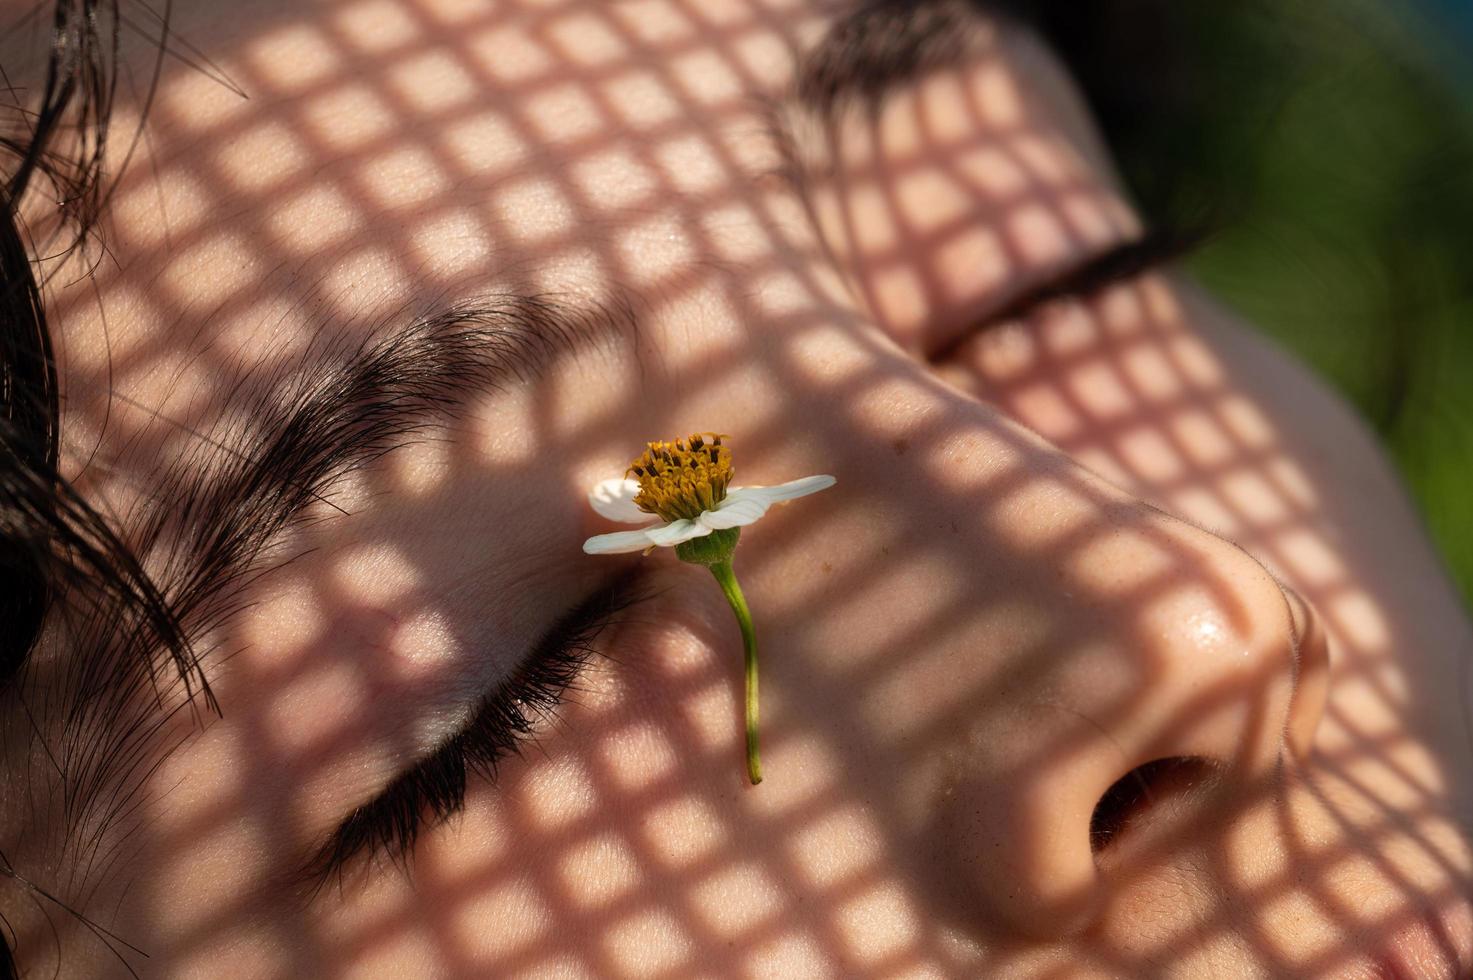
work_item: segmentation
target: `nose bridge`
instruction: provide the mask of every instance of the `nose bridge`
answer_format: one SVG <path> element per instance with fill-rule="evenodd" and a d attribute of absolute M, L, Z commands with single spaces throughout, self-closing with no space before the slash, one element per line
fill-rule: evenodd
<path fill-rule="evenodd" d="M 1090 831 L 1096 807 L 1118 780 L 1150 762 L 1180 758 L 1203 760 L 1217 773 L 1220 792 L 1243 792 L 1277 767 L 1283 746 L 1306 751 L 1324 702 L 1324 644 L 1307 606 L 1284 591 L 1262 565 L 1234 545 L 1146 506 L 1123 508 L 1127 516 L 1101 522 L 1060 557 L 1056 644 L 1001 703 L 981 711 L 948 766 L 936 808 L 938 830 L 962 850 L 957 859 L 990 917 L 1031 935 L 1064 935 L 1087 926 L 1110 884 L 1098 869 Z"/>

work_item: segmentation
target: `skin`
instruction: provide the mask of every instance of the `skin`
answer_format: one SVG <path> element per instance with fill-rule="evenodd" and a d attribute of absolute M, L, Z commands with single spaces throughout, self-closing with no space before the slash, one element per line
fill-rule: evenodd
<path fill-rule="evenodd" d="M 1473 969 L 1468 745 L 1459 693 L 1470 626 L 1382 453 L 1346 409 L 1296 364 L 1191 285 L 1160 271 L 994 324 L 1009 299 L 1138 231 L 1075 90 L 1045 50 L 1015 28 L 981 17 L 964 62 L 926 73 L 870 115 L 856 108 L 830 127 L 790 100 L 796 56 L 818 42 L 832 10 L 797 0 L 364 2 L 180 4 L 173 25 L 251 95 L 249 101 L 171 61 L 135 157 L 118 185 L 95 284 L 54 281 L 70 473 L 125 520 L 143 509 L 155 466 L 239 422 L 244 398 L 337 343 L 360 343 L 411 311 L 508 292 L 546 293 L 577 309 L 627 305 L 636 321 L 578 344 L 531 386 L 470 392 L 456 421 L 348 479 L 285 549 L 301 556 L 258 578 L 216 633 L 210 675 L 223 710 L 162 758 L 124 860 L 90 890 L 87 911 L 148 954 L 145 976 L 1454 977 Z M 611 578 L 636 574 L 655 595 L 598 638 L 601 652 L 533 749 L 470 788 L 464 813 L 421 836 L 409 872 L 367 862 L 309 900 L 295 874 L 342 819 L 425 753 L 557 618 Z M 587 509 L 586 489 L 625 468 L 645 441 L 707 430 L 731 433 L 739 486 L 833 473 L 836 488 L 777 508 L 744 534 L 735 561 L 762 642 L 764 784 L 747 786 L 742 761 L 740 637 L 714 581 L 669 553 L 593 559 L 579 543 L 613 527 Z M 1185 755 L 1207 761 L 1160 782 L 1106 848 L 1091 852 L 1090 813 L 1109 787 L 1143 762 Z M 68 975 L 117 975 L 119 963 L 76 927 L 64 929 Z M 23 938 L 45 963 L 45 926 L 22 917 Z"/>

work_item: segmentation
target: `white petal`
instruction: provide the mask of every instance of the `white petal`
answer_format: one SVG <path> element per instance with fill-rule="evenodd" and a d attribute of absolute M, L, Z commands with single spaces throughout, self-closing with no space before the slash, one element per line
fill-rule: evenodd
<path fill-rule="evenodd" d="M 712 529 L 694 521 L 682 519 L 649 530 L 648 539 L 650 543 L 661 546 L 673 546 L 682 542 L 710 534 Z"/>
<path fill-rule="evenodd" d="M 633 502 L 640 489 L 638 481 L 630 479 L 611 478 L 599 482 L 589 494 L 589 503 L 596 512 L 607 519 L 624 523 L 643 523 L 653 519 L 653 515 L 640 510 Z"/>
<path fill-rule="evenodd" d="M 651 539 L 650 532 L 664 526 L 658 526 L 653 528 L 604 534 L 587 539 L 582 546 L 585 553 L 593 555 L 618 554 L 644 550 L 654 543 Z"/>
<path fill-rule="evenodd" d="M 787 501 L 826 489 L 836 483 L 834 476 L 820 475 L 803 478 L 772 487 L 754 487 L 733 488 L 715 510 L 703 513 L 699 518 L 701 523 L 714 529 L 720 529 L 751 524 L 764 515 L 771 504 Z"/>
<path fill-rule="evenodd" d="M 749 497 L 733 498 L 729 496 L 718 505 L 718 510 L 704 512 L 697 519 L 702 525 L 716 530 L 748 525 L 763 517 L 771 503 Z"/>
<path fill-rule="evenodd" d="M 729 500 L 732 496 L 747 497 L 757 497 L 765 500 L 770 504 L 794 499 L 826 489 L 836 484 L 836 478 L 828 475 L 817 475 L 799 479 L 771 487 L 754 487 L 733 488 L 728 495 Z"/>

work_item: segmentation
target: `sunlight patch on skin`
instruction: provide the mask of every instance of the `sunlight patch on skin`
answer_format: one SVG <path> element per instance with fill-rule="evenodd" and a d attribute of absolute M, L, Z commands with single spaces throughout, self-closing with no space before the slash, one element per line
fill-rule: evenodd
<path fill-rule="evenodd" d="M 484 91 L 482 86 L 470 73 L 462 60 L 447 53 L 435 51 L 421 55 L 395 66 L 388 76 L 390 85 L 398 97 L 421 114 L 441 113 L 474 104 Z"/>
<path fill-rule="evenodd" d="M 1115 224 L 1111 219 L 1106 207 L 1107 198 L 1097 191 L 1067 191 L 1056 204 L 1057 209 L 1064 217 L 1073 233 L 1086 244 L 1098 248 L 1109 244 L 1117 239 L 1118 235 Z"/>
<path fill-rule="evenodd" d="M 333 13 L 332 21 L 339 37 L 362 54 L 384 54 L 412 43 L 422 36 L 422 30 L 403 5 L 395 0 L 352 0 L 346 5 Z"/>
<path fill-rule="evenodd" d="M 681 106 L 665 84 L 652 72 L 640 69 L 630 71 L 606 82 L 603 87 L 607 102 L 623 124 L 633 134 L 663 126 L 678 118 L 682 111 Z"/>
<path fill-rule="evenodd" d="M 974 227 L 951 236 L 937 246 L 931 259 L 937 278 L 949 301 L 957 307 L 976 302 L 994 293 L 1014 271 L 1014 266 L 998 233 L 987 227 Z M 934 311 L 927 309 L 915 313 L 916 318 L 924 319 Z"/>
<path fill-rule="evenodd" d="M 89 329 L 68 331 L 58 353 L 68 375 L 103 372 L 110 366 L 127 364 L 169 337 L 169 332 L 148 292 L 126 281 L 109 284 L 99 303 L 106 312 L 107 332 Z M 78 391 L 70 396 L 76 399 L 85 393 Z"/>
<path fill-rule="evenodd" d="M 1316 532 L 1303 528 L 1292 528 L 1276 536 L 1274 543 L 1275 559 L 1290 572 L 1295 582 L 1306 588 L 1319 589 L 1330 587 L 1345 581 L 1347 570 L 1339 554 Z M 1379 632 L 1379 640 L 1374 633 L 1367 637 L 1373 648 L 1379 648 L 1386 640 L 1384 626 Z M 1334 624 L 1343 630 L 1368 624 L 1339 621 Z M 1328 615 L 1334 615 L 1335 601 L 1322 610 Z M 1359 635 L 1348 631 L 1346 635 Z"/>
<path fill-rule="evenodd" d="M 968 81 L 976 104 L 986 122 L 999 130 L 1016 128 L 1024 124 L 1023 101 L 1018 89 L 1013 71 L 997 61 L 986 61 L 970 71 Z"/>
<path fill-rule="evenodd" d="M 332 658 L 309 666 L 298 676 L 288 681 L 276 683 L 271 701 L 266 710 L 266 730 L 271 732 L 273 747 L 281 759 L 302 761 L 318 747 L 330 744 L 346 731 L 360 728 L 367 718 L 373 697 L 359 665 L 344 658 Z"/>
<path fill-rule="evenodd" d="M 804 880 L 805 886 L 821 893 L 833 890 L 864 875 L 875 875 L 885 856 L 884 833 L 860 804 L 848 802 L 810 820 L 796 831 L 788 847 L 789 857 Z"/>
<path fill-rule="evenodd" d="M 573 209 L 561 191 L 553 182 L 541 177 L 526 177 L 518 179 L 499 188 L 494 196 L 495 205 L 504 226 L 525 246 L 533 246 L 551 241 L 561 241 L 567 238 L 575 221 Z"/>
<path fill-rule="evenodd" d="M 1390 648 L 1391 632 L 1385 616 L 1379 603 L 1366 592 L 1355 590 L 1344 592 L 1322 604 L 1322 608 L 1327 619 L 1341 635 L 1356 637 L 1356 647 L 1371 655 Z M 1405 696 L 1405 689 L 1399 692 Z"/>
<path fill-rule="evenodd" d="M 632 795 L 668 779 L 679 772 L 679 758 L 664 728 L 652 722 L 636 721 L 601 740 L 599 749 L 606 777 L 622 792 Z"/>
<path fill-rule="evenodd" d="M 975 368 L 986 383 L 1000 386 L 1016 384 L 1025 376 L 1039 367 L 1040 347 L 1038 330 L 1018 320 L 1012 320 L 980 334 L 968 341 L 959 360 Z"/>
<path fill-rule="evenodd" d="M 607 431 L 611 421 L 627 410 L 630 387 L 640 378 L 641 365 L 630 345 L 622 344 L 605 348 L 597 359 L 581 359 L 553 373 L 544 384 L 540 410 L 536 403 L 529 406 L 529 418 L 536 420 L 524 437 L 540 443 L 550 438 L 565 446 L 575 439 L 588 440 L 586 450 L 590 455 L 605 448 L 586 434 Z M 606 470 L 582 486 L 583 490 L 611 474 Z M 546 405 L 556 405 L 557 410 L 550 419 L 541 417 Z M 629 464 L 626 457 L 619 465 L 618 471 Z M 530 451 L 535 455 L 537 448 L 534 444 Z M 578 398 L 568 398 L 575 392 Z"/>
<path fill-rule="evenodd" d="M 694 886 L 691 893 L 692 903 L 707 929 L 720 940 L 735 941 L 788 912 L 791 904 L 784 892 L 760 864 L 753 862 L 742 862 L 721 867 Z"/>
<path fill-rule="evenodd" d="M 724 851 L 729 845 L 729 836 L 722 816 L 713 810 L 710 802 L 702 796 L 693 793 L 649 806 L 640 816 L 642 834 L 652 857 L 670 871 L 679 871 L 705 862 L 713 855 Z"/>
<path fill-rule="evenodd" d="M 548 760 L 528 769 L 517 794 L 523 808 L 523 820 L 527 827 L 539 834 L 550 835 L 569 828 L 585 819 L 598 809 L 600 798 L 587 770 L 576 758 L 562 757 Z"/>
<path fill-rule="evenodd" d="M 939 166 L 926 166 L 891 181 L 899 206 L 899 217 L 914 236 L 928 237 L 957 225 L 977 209 L 975 198 L 948 173 Z M 886 210 L 896 210 L 886 206 Z"/>
<path fill-rule="evenodd" d="M 1032 325 L 1042 348 L 1059 361 L 1082 361 L 1085 356 L 1099 351 L 1101 335 L 1098 319 L 1089 307 L 1077 301 L 1065 300 L 1052 303 L 1027 319 Z"/>
<path fill-rule="evenodd" d="M 845 187 L 843 197 L 845 211 L 843 223 L 837 218 L 824 228 L 824 232 L 835 242 L 845 241 L 863 254 L 893 253 L 901 242 L 894 209 L 890 206 L 885 188 L 875 180 L 859 180 Z M 844 227 L 849 229 L 851 234 L 845 234 Z"/>
<path fill-rule="evenodd" d="M 681 134 L 654 147 L 654 158 L 662 172 L 664 193 L 678 193 L 691 196 L 706 195 L 715 196 L 717 191 L 729 185 L 734 176 L 725 162 L 719 159 L 708 136 L 701 134 Z"/>
<path fill-rule="evenodd" d="M 954 170 L 970 182 L 974 192 L 978 192 L 999 202 L 1017 197 L 1027 189 L 1029 182 L 1028 175 L 1015 158 L 998 147 L 989 145 L 960 155 L 953 163 Z"/>
<path fill-rule="evenodd" d="M 1222 847 L 1228 859 L 1221 863 L 1229 877 L 1229 886 L 1238 891 L 1269 893 L 1284 890 L 1291 880 L 1293 865 L 1286 850 L 1264 846 L 1264 842 L 1274 840 L 1278 834 L 1279 816 L 1274 806 L 1259 805 L 1250 808 L 1227 823 Z"/>
<path fill-rule="evenodd" d="M 586 87 L 579 83 L 568 83 L 542 91 L 528 98 L 521 113 L 522 117 L 538 134 L 544 143 L 553 146 L 585 141 L 604 130 L 608 123 L 607 117 L 588 95 Z"/>
<path fill-rule="evenodd" d="M 1064 184 L 1083 179 L 1077 155 L 1060 139 L 1043 137 L 1027 132 L 1006 139 L 1003 144 L 1022 164 L 1033 179 L 1051 190 L 1060 189 Z"/>
<path fill-rule="evenodd" d="M 511 956 L 544 938 L 552 927 L 555 916 L 532 883 L 519 878 L 509 881 L 493 882 L 471 890 L 445 910 L 453 922 L 451 930 L 457 948 L 469 951 L 477 958 L 491 963 Z M 487 922 L 497 923 L 497 929 L 487 929 Z"/>
<path fill-rule="evenodd" d="M 330 184 L 318 183 L 289 199 L 279 202 L 272 214 L 268 226 L 274 244 L 300 255 L 318 254 L 362 231 L 361 209 L 346 199 L 342 192 Z"/>
<path fill-rule="evenodd" d="M 194 827 L 190 835 L 177 837 L 167 853 L 151 853 L 148 858 L 153 866 L 151 874 L 142 880 L 146 893 L 141 899 L 152 915 L 169 922 L 172 930 L 180 934 L 192 933 L 220 918 L 221 911 L 238 905 L 243 896 L 251 894 L 260 884 L 258 877 L 263 855 L 270 854 L 281 844 L 275 829 L 258 820 L 241 820 L 238 825 L 206 821 Z"/>
<path fill-rule="evenodd" d="M 440 141 L 448 151 L 448 162 L 460 171 L 475 174 L 478 182 L 491 183 L 526 162 L 529 151 L 525 140 L 499 111 L 488 110 L 462 118 L 448 120 L 440 132 Z"/>
<path fill-rule="evenodd" d="M 753 264 L 770 256 L 774 248 L 773 238 L 762 225 L 761 219 L 751 205 L 744 203 L 731 203 L 703 211 L 699 218 L 706 245 L 718 259 L 731 263 Z"/>
<path fill-rule="evenodd" d="M 818 390 L 834 390 L 852 385 L 875 369 L 877 357 L 874 351 L 855 343 L 853 333 L 848 323 L 825 320 L 812 324 L 804 324 L 801 329 L 794 330 L 786 343 L 794 364 L 794 371 Z"/>
<path fill-rule="evenodd" d="M 1287 496 L 1289 503 L 1302 511 L 1310 511 L 1318 507 L 1320 499 L 1304 469 L 1287 455 L 1280 455 L 1266 463 L 1265 470 L 1279 492 Z"/>
<path fill-rule="evenodd" d="M 297 961 L 287 947 L 282 944 L 277 929 L 271 925 L 248 921 L 221 924 L 218 934 L 212 934 L 212 943 L 197 951 L 187 953 L 171 963 L 170 975 L 180 977 L 268 976 L 290 976 Z M 423 962 L 433 962 L 434 950 L 425 948 L 419 955 L 431 957 Z"/>
<path fill-rule="evenodd" d="M 510 88 L 547 74 L 557 62 L 546 46 L 528 36 L 521 27 L 497 26 L 477 33 L 470 41 L 468 52 L 477 65 Z"/>
<path fill-rule="evenodd" d="M 673 59 L 669 69 L 679 89 L 697 105 L 716 107 L 727 105 L 743 97 L 745 93 L 742 81 L 724 56 L 711 49 L 702 49 Z"/>
<path fill-rule="evenodd" d="M 1217 487 L 1226 502 L 1250 522 L 1265 526 L 1276 526 L 1294 516 L 1281 495 L 1264 479 L 1259 470 L 1245 467 L 1227 474 L 1217 483 Z"/>
<path fill-rule="evenodd" d="M 628 845 L 616 833 L 606 833 L 565 847 L 559 860 L 559 873 L 563 893 L 582 911 L 605 907 L 635 890 L 644 880 L 643 869 Z"/>
<path fill-rule="evenodd" d="M 619 19 L 621 29 L 631 34 L 638 40 L 652 47 L 668 48 L 691 38 L 696 26 L 681 9 L 679 4 L 670 0 L 625 0 L 608 8 L 611 14 Z"/>
<path fill-rule="evenodd" d="M 472 448 L 477 457 L 494 470 L 514 470 L 536 461 L 541 438 L 538 428 L 538 400 L 533 392 L 523 386 L 517 386 L 504 392 L 485 392 L 472 402 L 455 431 L 455 446 Z"/>
<path fill-rule="evenodd" d="M 971 110 L 975 98 L 981 97 L 984 109 L 998 111 L 1000 115 L 1016 117 L 1019 108 L 1015 93 L 998 82 L 998 75 L 1009 85 L 1008 71 L 992 61 L 985 61 L 968 72 L 940 72 L 923 79 L 917 87 L 922 123 L 929 142 L 935 148 L 948 148 L 976 138 L 976 127 Z M 985 89 L 982 83 L 986 82 L 989 70 L 994 77 Z"/>
<path fill-rule="evenodd" d="M 1143 483 L 1168 484 L 1186 479 L 1190 474 L 1180 456 L 1155 425 L 1143 423 L 1121 435 L 1117 441 L 1117 448 L 1121 461 L 1131 472 L 1132 476 Z"/>
<path fill-rule="evenodd" d="M 333 564 L 332 581 L 345 600 L 368 607 L 390 608 L 424 585 L 419 567 L 395 546 L 387 544 L 366 544 L 345 549 Z"/>
<path fill-rule="evenodd" d="M 819 737 L 806 733 L 794 733 L 792 727 L 784 730 L 776 726 L 766 726 L 764 730 L 763 755 L 764 767 L 772 772 L 792 773 L 791 778 L 764 781 L 762 793 L 744 795 L 742 803 L 758 816 L 770 819 L 790 814 L 819 797 L 831 794 L 844 778 L 844 769 L 827 737 Z M 733 737 L 733 751 L 728 756 L 733 759 L 738 758 Z M 734 718 L 734 711 L 725 717 Z"/>
<path fill-rule="evenodd" d="M 1140 617 L 1142 633 L 1159 639 L 1162 648 L 1174 650 L 1182 660 L 1203 661 L 1224 666 L 1246 661 L 1252 651 L 1252 641 L 1234 625 L 1232 614 L 1221 608 L 1218 591 L 1192 580 L 1197 576 L 1189 576 L 1184 584 L 1159 593 L 1149 592 Z"/>
<path fill-rule="evenodd" d="M 338 303 L 341 309 L 360 315 L 369 310 L 381 310 L 399 307 L 408 300 L 411 284 L 396 251 L 370 244 L 340 258 L 334 258 L 321 277 L 320 286 L 322 293 Z"/>
<path fill-rule="evenodd" d="M 587 201 L 596 204 L 601 210 L 610 211 L 651 204 L 658 192 L 663 193 L 663 186 L 649 167 L 634 156 L 628 147 L 618 146 L 594 151 L 575 162 L 572 167 L 573 180 Z"/>
<path fill-rule="evenodd" d="M 1116 422 L 1139 413 L 1138 398 L 1122 384 L 1119 372 L 1114 364 L 1095 361 L 1083 364 L 1069 372 L 1065 381 L 1065 387 L 1074 400 L 1089 416 L 1092 422 Z"/>
<path fill-rule="evenodd" d="M 402 122 L 400 116 L 372 89 L 360 84 L 345 84 L 322 94 L 312 97 L 304 105 L 305 121 L 313 137 L 325 144 L 325 150 L 338 154 L 347 154 L 361 149 L 368 144 L 387 140 Z"/>
<path fill-rule="evenodd" d="M 973 424 L 963 428 L 959 426 L 944 437 L 935 439 L 925 449 L 922 459 L 928 468 L 927 475 L 939 492 L 958 495 L 994 493 L 999 483 L 1017 477 L 1022 467 L 1029 463 L 1029 452 L 1018 447 L 1005 436 L 1001 437 L 989 426 Z"/>
<path fill-rule="evenodd" d="M 301 24 L 293 24 L 282 28 L 268 29 L 261 37 L 245 42 L 245 55 L 253 73 L 260 76 L 274 94 L 287 95 L 316 88 L 328 80 L 344 77 L 344 69 L 340 46 L 329 41 L 319 29 Z M 193 72 L 185 74 L 169 86 L 171 100 L 177 103 L 182 116 L 187 117 L 197 110 L 196 93 L 190 88 L 181 88 L 177 96 L 173 95 L 175 87 L 192 80 L 201 87 L 219 96 L 225 89 L 210 78 Z"/>
<path fill-rule="evenodd" d="M 117 227 L 118 243 L 146 249 L 165 245 L 175 238 L 186 238 L 213 217 L 218 206 L 214 191 L 207 188 L 195 172 L 176 168 L 163 168 L 156 176 L 151 172 L 145 176 L 141 167 L 119 184 L 119 192 L 111 204 L 112 220 Z"/>
<path fill-rule="evenodd" d="M 585 12 L 563 15 L 555 20 L 546 28 L 546 33 L 558 50 L 560 56 L 566 63 L 579 65 L 588 68 L 607 68 L 610 64 L 627 60 L 630 55 L 628 44 L 609 26 L 608 18 Z"/>
<path fill-rule="evenodd" d="M 1057 384 L 1051 381 L 1039 381 L 1017 388 L 1006 395 L 1007 403 L 1014 415 L 1045 439 L 1061 444 L 1077 437 L 1084 429 L 1084 422 L 1060 392 Z"/>
<path fill-rule="evenodd" d="M 1162 546 L 1156 536 L 1130 530 L 1121 529 L 1095 534 L 1072 549 L 1062 563 L 1072 587 L 1084 594 L 1120 601 L 1129 596 L 1147 593 L 1175 579 L 1189 575 L 1177 556 Z"/>
<path fill-rule="evenodd" d="M 694 948 L 689 936 L 677 920 L 667 911 L 659 907 L 651 907 L 626 915 L 604 932 L 602 946 L 626 976 L 653 976 L 677 969 L 690 961 Z"/>
<path fill-rule="evenodd" d="M 251 661 L 275 669 L 289 669 L 317 643 L 323 639 L 328 626 L 313 576 L 303 573 L 280 572 L 271 579 L 271 592 L 248 605 L 234 620 L 232 631 L 240 644 L 251 649 Z"/>
<path fill-rule="evenodd" d="M 1211 471 L 1233 462 L 1238 456 L 1237 448 L 1220 424 L 1214 414 L 1204 410 L 1193 408 L 1183 410 L 1167 419 L 1167 428 L 1194 467 L 1202 471 Z"/>
<path fill-rule="evenodd" d="M 431 202 L 446 196 L 452 185 L 450 179 L 428 151 L 417 147 L 404 147 L 391 149 L 371 159 L 355 172 L 356 180 L 380 207 L 389 210 L 415 207 L 424 208 Z"/>
<path fill-rule="evenodd" d="M 683 729 L 689 733 L 689 748 L 704 754 L 718 755 L 734 746 L 740 733 L 733 728 L 731 721 L 736 711 L 735 693 L 728 679 L 721 678 L 706 684 L 680 699 L 679 708 Z M 770 756 L 770 752 L 764 751 L 764 755 Z"/>
<path fill-rule="evenodd" d="M 636 223 L 629 223 L 618 235 L 617 253 L 626 279 L 636 288 L 653 292 L 689 273 L 699 253 L 679 219 L 669 215 L 661 215 Z"/>
<path fill-rule="evenodd" d="M 458 663 L 467 651 L 456 630 L 453 619 L 444 611 L 426 608 L 414 611 L 394 629 L 389 641 L 389 651 L 394 654 L 398 677 L 393 680 L 406 681 L 435 676 Z"/>
<path fill-rule="evenodd" d="M 1060 541 L 1075 535 L 1080 529 L 1101 519 L 1098 505 L 1083 497 L 1071 483 L 1040 476 L 1022 482 L 1018 488 L 995 500 L 983 514 L 988 530 L 1002 542 L 1023 552 L 1033 552 L 1051 549 Z M 1047 520 L 1023 520 L 1024 515 L 1047 515 Z"/>
<path fill-rule="evenodd" d="M 204 311 L 219 305 L 260 281 L 266 271 L 260 267 L 256 250 L 241 236 L 232 232 L 216 232 L 172 256 L 156 282 L 165 289 L 167 295 L 182 307 Z"/>
<path fill-rule="evenodd" d="M 802 977 L 806 980 L 824 980 L 837 976 L 834 965 L 814 938 L 806 932 L 794 930 L 762 942 L 749 950 L 745 957 L 747 969 L 745 975 L 752 978 Z"/>
<path fill-rule="evenodd" d="M 1190 485 L 1173 493 L 1168 498 L 1172 512 L 1181 515 L 1216 534 L 1232 539 L 1242 534 L 1244 527 L 1215 492 L 1199 486 Z"/>
<path fill-rule="evenodd" d="M 395 493 L 409 499 L 424 498 L 444 488 L 455 469 L 455 444 L 449 439 L 432 435 L 402 446 L 385 458 L 384 466 Z"/>
<path fill-rule="evenodd" d="M 158 351 L 152 359 L 141 360 L 133 370 L 114 375 L 115 390 L 128 398 L 112 400 L 110 424 L 125 433 L 135 434 L 155 430 L 178 442 L 181 447 L 198 446 L 198 438 L 191 433 L 169 425 L 160 419 L 176 421 L 191 427 L 209 402 L 216 380 L 199 358 L 185 351 L 170 352 Z"/>
<path fill-rule="evenodd" d="M 1181 378 L 1157 346 L 1141 344 L 1131 346 L 1119 355 L 1122 370 L 1129 381 L 1132 390 L 1143 408 L 1154 405 L 1165 405 L 1182 396 L 1183 390 Z"/>
<path fill-rule="evenodd" d="M 1007 223 L 1010 237 L 1025 264 L 1042 265 L 1058 264 L 1068 257 L 1074 246 L 1068 234 L 1053 209 L 1035 203 L 1022 205 L 1009 216 Z"/>
<path fill-rule="evenodd" d="M 417 222 L 412 232 L 411 247 L 425 273 L 445 282 L 463 278 L 472 273 L 484 273 L 490 269 L 495 252 L 494 243 L 480 215 L 468 208 L 458 208 Z"/>
<path fill-rule="evenodd" d="M 919 941 L 920 925 L 911 901 L 898 885 L 887 883 L 877 885 L 844 903 L 834 913 L 836 924 L 846 941 L 845 952 L 862 966 L 876 967 L 883 961 L 901 956 Z"/>
<path fill-rule="evenodd" d="M 309 153 L 296 133 L 289 127 L 278 121 L 268 120 L 252 127 L 243 134 L 227 142 L 216 155 L 220 171 L 234 189 L 242 193 L 257 194 L 268 192 L 276 186 L 300 175 L 309 165 Z"/>

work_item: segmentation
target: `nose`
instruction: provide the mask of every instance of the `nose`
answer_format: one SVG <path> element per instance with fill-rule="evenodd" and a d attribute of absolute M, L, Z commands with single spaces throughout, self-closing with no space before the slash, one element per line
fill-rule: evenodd
<path fill-rule="evenodd" d="M 1153 511 L 1141 521 L 1121 524 L 1100 535 L 1070 574 L 1074 581 L 1057 620 L 1073 624 L 1054 649 L 1038 651 L 1038 666 L 984 712 L 943 767 L 935 810 L 952 870 L 990 921 L 1040 939 L 1069 935 L 1093 922 L 1112 883 L 1098 861 L 1102 809 L 1120 805 L 1121 789 L 1136 781 L 1209 772 L 1214 795 L 1257 792 L 1278 769 L 1282 752 L 1307 753 L 1325 703 L 1329 663 L 1324 636 L 1308 604 L 1279 585 L 1263 566 L 1235 545 Z"/>

